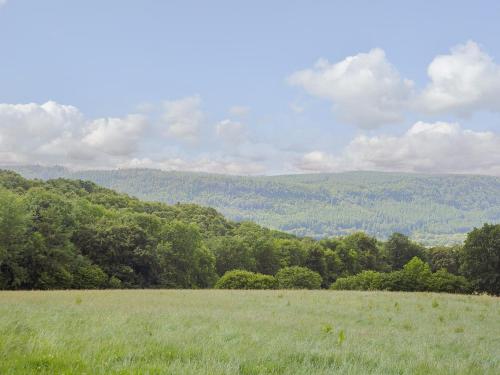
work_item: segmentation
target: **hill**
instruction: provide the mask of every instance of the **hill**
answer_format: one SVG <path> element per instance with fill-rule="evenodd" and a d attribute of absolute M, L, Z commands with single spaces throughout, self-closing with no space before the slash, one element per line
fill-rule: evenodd
<path fill-rule="evenodd" d="M 169 203 L 186 202 L 213 207 L 230 219 L 237 221 L 250 220 L 264 226 L 301 236 L 322 237 L 343 235 L 360 230 L 382 239 L 394 232 L 401 232 L 427 245 L 446 244 L 462 241 L 468 231 L 487 222 L 500 222 L 500 178 L 489 176 L 457 175 L 432 175 L 372 172 L 350 172 L 344 173 L 249 177 L 139 169 L 79 171 L 75 172 L 59 167 L 24 166 L 12 168 L 26 177 L 46 179 L 62 177 L 90 180 L 103 186 L 144 199 Z"/>
<path fill-rule="evenodd" d="M 376 289 L 413 291 L 481 292 L 500 293 L 498 262 L 500 225 L 486 225 L 469 233 L 463 246 L 425 248 L 401 233 L 394 233 L 384 242 L 360 232 L 340 237 L 316 240 L 266 228 L 249 221 L 239 223 L 227 220 L 214 209 L 192 204 L 167 205 L 161 202 L 148 202 L 101 187 L 90 181 L 65 179 L 29 180 L 14 172 L 0 170 L 0 289 L 189 288 L 255 289 L 292 288 Z"/>

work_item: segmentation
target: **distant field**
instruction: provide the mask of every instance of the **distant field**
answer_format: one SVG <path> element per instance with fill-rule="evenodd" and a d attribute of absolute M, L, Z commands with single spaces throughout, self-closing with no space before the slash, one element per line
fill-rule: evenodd
<path fill-rule="evenodd" d="M 477 296 L 375 292 L 289 291 L 129 290 L 117 291 L 0 292 L 0 374 L 231 374 L 500 374 L 500 298 Z"/>

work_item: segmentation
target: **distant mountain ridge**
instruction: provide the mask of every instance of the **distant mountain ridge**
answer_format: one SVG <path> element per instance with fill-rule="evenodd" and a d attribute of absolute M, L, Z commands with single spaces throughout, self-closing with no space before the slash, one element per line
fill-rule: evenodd
<path fill-rule="evenodd" d="M 342 173 L 248 177 L 185 172 L 173 172 L 145 169 L 71 171 L 62 167 L 19 166 L 1 168 L 14 170 L 28 178 L 52 179 L 60 177 L 89 180 L 106 187 L 144 199 L 169 203 L 184 202 L 194 203 L 213 207 L 232 220 L 251 220 L 265 226 L 303 236 L 321 237 L 341 235 L 360 229 L 379 238 L 385 238 L 393 232 L 401 232 L 427 244 L 446 244 L 463 240 L 465 233 L 485 222 L 495 223 L 500 222 L 500 178 L 491 176 L 461 175 L 433 175 L 375 172 L 348 172 Z"/>

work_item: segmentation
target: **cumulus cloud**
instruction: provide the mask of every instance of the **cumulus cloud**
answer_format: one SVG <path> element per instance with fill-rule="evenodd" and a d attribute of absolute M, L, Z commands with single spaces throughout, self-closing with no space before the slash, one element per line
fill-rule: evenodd
<path fill-rule="evenodd" d="M 227 119 L 225 119 L 216 124 L 215 129 L 217 136 L 229 143 L 234 144 L 240 143 L 244 141 L 246 137 L 246 129 L 244 125 L 239 122 L 234 121 Z"/>
<path fill-rule="evenodd" d="M 129 155 L 136 151 L 139 142 L 146 127 L 147 123 L 146 118 L 140 115 L 130 115 L 124 118 L 104 118 L 92 121 L 88 126 L 87 133 L 83 139 L 84 143 L 94 148 L 112 155 Z"/>
<path fill-rule="evenodd" d="M 167 101 L 164 104 L 163 120 L 167 127 L 166 134 L 169 136 L 186 141 L 191 142 L 197 141 L 200 135 L 201 127 L 204 117 L 203 113 L 200 108 L 201 104 L 201 98 L 198 96 L 191 96 L 179 100 Z"/>
<path fill-rule="evenodd" d="M 427 112 L 437 112 L 441 113 L 448 112 L 456 113 L 460 115 L 468 115 L 475 111 L 480 110 L 500 111 L 500 65 L 496 64 L 491 57 L 484 52 L 475 42 L 470 41 L 452 48 L 449 54 L 436 56 L 428 67 L 427 72 L 430 79 L 430 83 L 418 99 L 418 107 Z"/>
<path fill-rule="evenodd" d="M 62 105 L 51 101 L 41 105 L 33 103 L 29 104 L 0 104 L 0 149 L 3 153 L 16 154 L 15 158 L 11 156 L 8 160 L 19 159 L 23 160 L 33 158 L 28 155 L 35 155 L 45 147 L 47 147 L 58 139 L 71 138 L 79 129 L 85 125 L 84 119 L 78 109 L 72 106 Z"/>
<path fill-rule="evenodd" d="M 121 118 L 103 118 L 92 120 L 85 119 L 83 115 L 76 107 L 65 105 L 50 101 L 43 104 L 0 104 L 0 162 L 5 164 L 21 163 L 62 164 L 69 166 L 98 166 L 112 165 L 123 157 L 129 157 L 137 148 L 146 125 L 146 119 L 138 115 L 132 115 Z"/>
<path fill-rule="evenodd" d="M 450 114 L 466 116 L 480 110 L 500 112 L 500 66 L 472 40 L 451 49 L 450 53 L 436 56 L 427 67 L 429 82 L 419 93 L 415 92 L 413 82 L 403 78 L 387 59 L 383 50 L 375 48 L 369 52 L 347 57 L 338 63 L 331 63 L 321 58 L 313 68 L 297 71 L 287 79 L 291 85 L 302 87 L 310 95 L 330 100 L 339 120 L 366 129 L 374 128 L 388 124 L 400 122 L 407 111 L 429 114 Z"/>
<path fill-rule="evenodd" d="M 335 156 L 319 151 L 314 151 L 304 155 L 296 164 L 298 170 L 315 171 L 375 170 L 386 171 L 444 173 L 455 173 L 500 174 L 500 136 L 491 132 L 480 132 L 464 129 L 459 124 L 442 122 L 431 123 L 417 122 L 405 133 L 401 136 L 360 136 L 352 140 L 340 156 Z"/>
<path fill-rule="evenodd" d="M 76 107 L 50 101 L 43 104 L 0 104 L 0 165 L 27 164 L 60 165 L 76 169 L 141 167 L 158 168 L 166 170 L 180 170 L 235 174 L 263 174 L 267 167 L 259 160 L 238 154 L 238 149 L 233 149 L 231 153 L 221 151 L 222 144 L 217 145 L 217 151 L 184 154 L 178 145 L 164 145 L 164 140 L 158 138 L 154 128 L 150 127 L 150 119 L 144 115 L 133 114 L 119 118 L 115 117 L 91 119 L 86 118 Z M 201 115 L 197 114 L 200 101 L 197 96 L 168 103 L 167 109 L 170 125 L 199 123 Z M 238 144 L 245 141 L 246 130 L 243 124 L 230 120 L 224 120 L 215 125 L 217 137 L 233 144 Z M 147 152 L 141 146 L 146 144 L 153 149 Z M 176 134 L 188 135 L 185 131 Z"/>
<path fill-rule="evenodd" d="M 334 111 L 341 121 L 366 129 L 375 128 L 383 125 L 402 121 L 403 117 L 402 112 L 407 106 L 413 91 L 413 82 L 402 78 L 396 70 L 387 59 L 383 50 L 377 48 L 368 52 L 349 57 L 337 63 L 330 63 L 324 59 L 320 59 L 312 68 L 295 72 L 288 78 L 288 82 L 292 85 L 301 87 L 312 95 L 332 101 Z"/>

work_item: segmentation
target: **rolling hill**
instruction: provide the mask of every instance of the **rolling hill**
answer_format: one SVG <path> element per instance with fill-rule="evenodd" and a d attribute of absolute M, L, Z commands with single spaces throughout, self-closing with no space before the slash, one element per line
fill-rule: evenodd
<path fill-rule="evenodd" d="M 302 236 L 322 237 L 340 235 L 360 230 L 380 238 L 385 238 L 393 232 L 400 232 L 426 244 L 443 244 L 461 241 L 469 230 L 486 222 L 500 222 L 500 178 L 489 176 L 457 175 L 432 175 L 372 172 L 351 172 L 332 174 L 317 174 L 250 177 L 140 169 L 73 171 L 60 167 L 20 166 L 14 167 L 2 167 L 14 170 L 28 178 L 50 179 L 59 177 L 90 180 L 100 185 L 144 199 L 169 203 L 188 202 L 214 207 L 228 218 L 238 221 L 251 220 L 265 226 Z"/>

